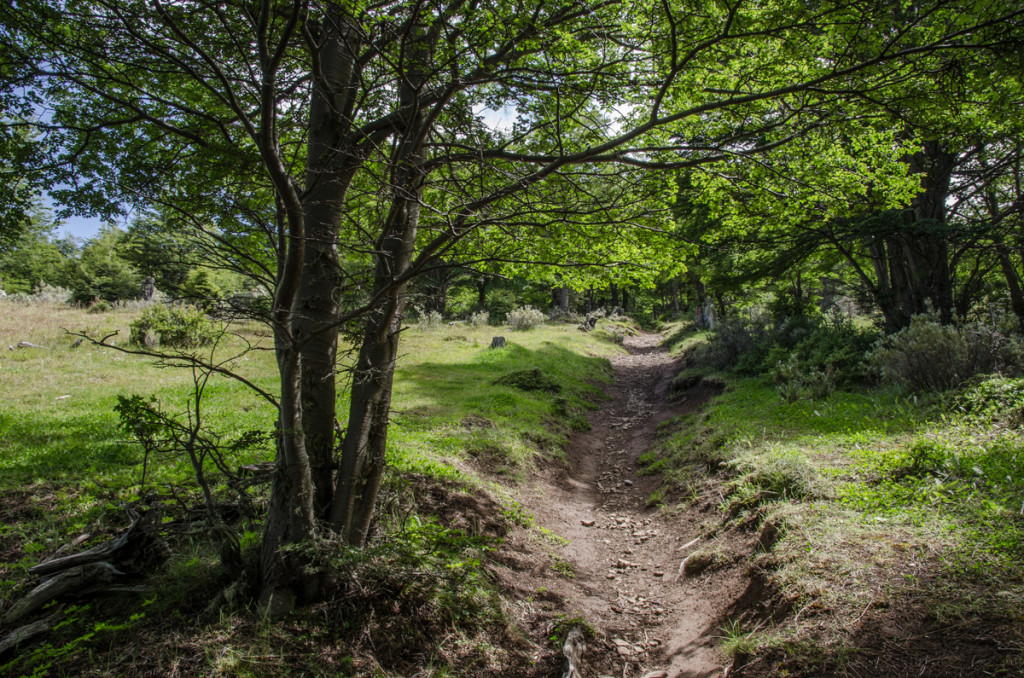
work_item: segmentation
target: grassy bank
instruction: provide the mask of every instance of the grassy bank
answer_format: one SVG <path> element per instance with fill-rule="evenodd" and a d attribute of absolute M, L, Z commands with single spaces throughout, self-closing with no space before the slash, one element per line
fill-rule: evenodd
<path fill-rule="evenodd" d="M 388 453 L 390 469 L 381 498 L 376 541 L 363 551 L 327 547 L 332 568 L 344 574 L 337 599 L 298 614 L 283 624 L 268 624 L 241 599 L 233 606 L 208 606 L 224 585 L 214 548 L 200 526 L 187 521 L 200 499 L 184 457 L 149 459 L 142 488 L 143 451 L 120 427 L 115 408 L 118 395 L 154 396 L 166 412 L 185 412 L 192 392 L 192 372 L 84 343 L 75 349 L 65 329 L 98 337 L 117 330 L 122 341 L 135 312 L 117 311 L 95 314 L 63 307 L 4 303 L 0 345 L 28 342 L 42 346 L 0 352 L 0 386 L 6 402 L 0 414 L 0 606 L 4 611 L 26 591 L 26 569 L 84 533 L 86 547 L 122 530 L 143 507 L 161 510 L 173 555 L 142 594 L 54 606 L 47 612 L 66 622 L 41 642 L 18 654 L 0 658 L 0 672 L 9 675 L 280 675 L 284 674 L 361 675 L 404 673 L 416 666 L 422 675 L 496 675 L 527 660 L 528 649 L 486 573 L 486 558 L 511 523 L 530 523 L 508 492 L 539 459 L 558 458 L 570 432 L 586 426 L 585 412 L 600 396 L 599 385 L 611 377 L 607 357 L 617 351 L 613 331 L 581 333 L 572 324 L 546 325 L 525 332 L 460 324 L 406 330 L 396 378 Z M 228 442 L 249 431 L 273 431 L 274 408 L 240 383 L 218 378 L 204 396 L 207 424 Z M 268 336 L 257 326 L 240 326 L 218 344 L 217 355 L 252 382 L 273 391 L 277 376 Z M 257 513 L 234 518 L 250 555 L 259 540 L 258 506 L 265 500 L 265 484 L 245 490 Z M 272 444 L 267 437 L 228 456 L 231 466 L 271 461 Z M 536 375 L 545 376 L 544 389 L 501 380 L 511 374 Z M 235 495 L 213 471 L 217 499 L 230 503 Z M 494 335 L 506 336 L 506 348 L 488 348 Z"/>
<path fill-rule="evenodd" d="M 684 504 L 717 489 L 722 529 L 747 530 L 762 543 L 746 560 L 768 606 L 746 611 L 723 627 L 722 638 L 742 675 L 860 675 L 869 669 L 885 675 L 911 675 L 930 663 L 927 675 L 969 675 L 1017 675 L 1024 666 L 1024 577 L 1019 565 L 1024 559 L 1024 438 L 1020 429 L 1021 387 L 998 387 L 1011 392 L 995 398 L 991 382 L 925 398 L 863 387 L 837 391 L 825 398 L 786 401 L 768 379 L 694 368 L 680 376 L 684 383 L 710 379 L 724 382 L 727 388 L 701 412 L 667 424 L 660 447 L 644 459 L 648 470 L 662 472 Z M 681 350 L 703 340 L 701 335 L 678 330 L 669 340 Z"/>

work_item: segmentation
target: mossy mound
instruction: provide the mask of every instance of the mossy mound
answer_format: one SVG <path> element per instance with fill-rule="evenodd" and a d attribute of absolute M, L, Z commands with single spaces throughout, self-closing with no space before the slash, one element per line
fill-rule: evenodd
<path fill-rule="evenodd" d="M 513 371 L 492 382 L 496 385 L 507 386 L 526 391 L 546 391 L 552 393 L 559 393 L 562 389 L 561 385 L 542 373 L 539 368 Z"/>

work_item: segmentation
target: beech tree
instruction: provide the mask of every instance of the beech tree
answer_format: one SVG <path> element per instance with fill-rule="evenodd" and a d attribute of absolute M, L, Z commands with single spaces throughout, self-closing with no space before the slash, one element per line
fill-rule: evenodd
<path fill-rule="evenodd" d="M 949 1 L 928 2 L 897 13 L 885 3 L 704 1 L 520 0 L 490 4 L 467 0 L 233 0 L 211 4 L 194 0 L 17 0 L 0 9 L 0 44 L 12 66 L 4 91 L 30 100 L 39 111 L 37 127 L 52 152 L 45 170 L 69 188 L 58 197 L 80 213 L 109 213 L 129 204 L 161 205 L 210 233 L 226 254 L 273 289 L 272 323 L 279 378 L 276 466 L 260 557 L 260 598 L 274 613 L 320 596 L 325 576 L 306 546 L 327 537 L 358 546 L 366 540 L 385 462 L 392 379 L 409 281 L 437 265 L 493 259 L 513 267 L 538 262 L 564 264 L 563 278 L 606 257 L 641 262 L 644 239 L 658 233 L 657 219 L 642 212 L 671 191 L 639 170 L 675 170 L 770 151 L 827 122 L 853 85 L 875 91 L 907 77 L 914 54 L 961 50 L 994 32 L 1015 30 L 1020 10 Z M 357 348 L 348 413 L 337 413 L 336 364 L 339 330 L 355 336 Z M 486 123 L 499 113 L 515 119 L 507 126 Z"/>

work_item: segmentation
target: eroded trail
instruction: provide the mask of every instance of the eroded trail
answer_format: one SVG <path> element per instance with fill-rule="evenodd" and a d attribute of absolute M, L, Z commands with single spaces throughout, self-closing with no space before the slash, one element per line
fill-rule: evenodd
<path fill-rule="evenodd" d="M 568 544 L 554 538 L 548 548 L 558 576 L 548 569 L 544 586 L 536 587 L 541 571 L 532 571 L 532 582 L 520 581 L 521 590 L 530 585 L 553 593 L 568 615 L 578 614 L 595 627 L 597 638 L 590 642 L 583 675 L 634 678 L 645 676 L 721 676 L 728 662 L 718 648 L 719 625 L 749 596 L 747 577 L 737 568 L 723 568 L 702 576 L 683 576 L 680 565 L 685 557 L 696 549 L 717 547 L 704 536 L 717 518 L 710 503 L 699 503 L 685 512 L 671 514 L 648 506 L 661 484 L 660 477 L 638 475 L 638 457 L 653 447 L 658 423 L 699 407 L 712 394 L 696 388 L 674 405 L 667 403 L 667 390 L 678 367 L 658 343 L 659 336 L 646 334 L 627 339 L 628 354 L 613 359 L 615 384 L 606 390 L 611 399 L 589 417 L 593 429 L 576 437 L 569 451 L 568 469 L 537 478 L 532 490 L 522 496 L 523 505 L 534 514 L 539 525 L 568 540 Z"/>

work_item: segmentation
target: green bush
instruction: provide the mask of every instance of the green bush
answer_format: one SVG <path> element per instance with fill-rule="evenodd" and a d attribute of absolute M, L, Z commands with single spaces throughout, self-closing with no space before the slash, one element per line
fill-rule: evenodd
<path fill-rule="evenodd" d="M 507 316 L 507 321 L 513 330 L 517 330 L 524 331 L 532 329 L 544 323 L 547 318 L 544 313 L 530 306 L 525 306 L 511 311 Z"/>
<path fill-rule="evenodd" d="M 443 316 L 436 311 L 431 311 L 427 312 L 417 308 L 417 326 L 419 330 L 427 331 L 436 330 L 443 326 L 444 322 Z"/>
<path fill-rule="evenodd" d="M 824 370 L 804 365 L 794 353 L 787 361 L 778 363 L 772 373 L 773 380 L 776 385 L 776 390 L 786 402 L 795 402 L 802 399 L 813 399 L 826 398 L 834 392 L 836 386 L 835 373 L 831 370 Z"/>
<path fill-rule="evenodd" d="M 91 314 L 96 314 L 110 311 L 113 307 L 109 302 L 102 300 L 98 300 L 89 307 L 87 312 Z"/>
<path fill-rule="evenodd" d="M 987 424 L 1002 424 L 1015 427 L 1024 426 L 1024 378 L 1013 379 L 998 377 L 991 377 L 969 386 L 959 393 L 954 401 L 954 409 L 965 415 L 969 420 Z"/>
<path fill-rule="evenodd" d="M 959 326 L 941 325 L 934 315 L 925 314 L 913 317 L 909 327 L 880 341 L 867 357 L 868 365 L 882 382 L 915 391 L 945 391 L 963 384 L 973 377 L 990 373 L 1016 374 L 1020 372 L 1024 352 L 1019 341 L 1007 337 L 993 328 L 980 323 L 967 323 Z"/>
<path fill-rule="evenodd" d="M 134 321 L 130 324 L 130 341 L 138 345 L 147 345 L 147 337 L 163 346 L 184 349 L 196 347 L 211 343 L 218 335 L 218 328 L 199 308 L 178 305 L 172 306 L 158 304 L 148 308 Z"/>
<path fill-rule="evenodd" d="M 874 330 L 856 328 L 849 319 L 839 315 L 828 318 L 815 320 L 814 324 L 788 336 L 775 339 L 775 344 L 767 353 L 763 361 L 763 368 L 770 371 L 777 384 L 780 380 L 781 373 L 787 365 L 806 375 L 828 374 L 835 385 L 847 385 L 860 381 L 864 377 L 865 355 L 878 340 L 878 333 Z M 792 338 L 793 334 L 797 334 L 801 337 L 787 346 L 786 338 Z"/>

